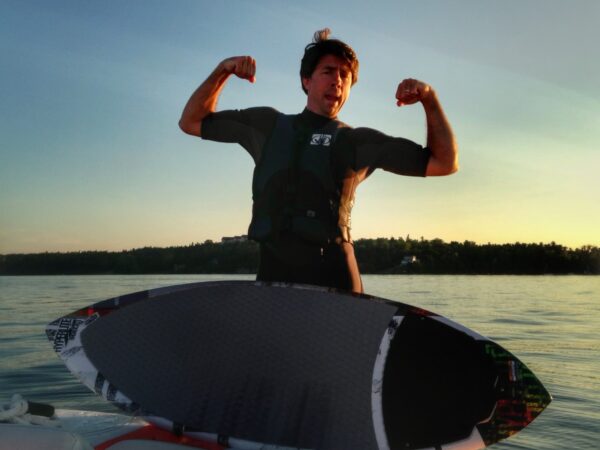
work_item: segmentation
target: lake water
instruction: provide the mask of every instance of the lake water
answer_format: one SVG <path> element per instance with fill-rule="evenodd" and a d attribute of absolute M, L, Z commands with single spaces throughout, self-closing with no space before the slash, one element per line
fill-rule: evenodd
<path fill-rule="evenodd" d="M 495 445 L 494 449 L 566 450 L 600 449 L 600 277 L 561 276 L 378 276 L 363 276 L 366 291 L 371 294 L 422 307 L 446 316 L 493 339 L 520 358 L 541 380 L 554 397 L 553 403 L 529 427 L 506 441 Z M 98 398 L 77 382 L 54 353 L 44 335 L 45 325 L 53 319 L 94 302 L 126 293 L 162 286 L 199 281 L 254 278 L 247 276 L 168 275 L 146 276 L 48 276 L 0 277 L 0 401 L 7 402 L 12 394 L 19 393 L 31 400 L 51 403 L 58 407 L 117 412 L 114 407 Z"/>

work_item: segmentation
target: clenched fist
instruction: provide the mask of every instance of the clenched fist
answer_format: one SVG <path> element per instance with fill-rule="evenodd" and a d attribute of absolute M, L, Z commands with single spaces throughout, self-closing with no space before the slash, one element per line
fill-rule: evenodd
<path fill-rule="evenodd" d="M 399 85 L 396 92 L 397 105 L 401 106 L 413 104 L 426 99 L 433 91 L 429 85 L 418 80 L 412 79 L 404 79 Z"/>
<path fill-rule="evenodd" d="M 232 57 L 226 59 L 221 63 L 224 70 L 229 74 L 233 74 L 242 79 L 245 79 L 253 83 L 255 82 L 256 62 L 253 57 L 247 56 L 238 56 Z"/>

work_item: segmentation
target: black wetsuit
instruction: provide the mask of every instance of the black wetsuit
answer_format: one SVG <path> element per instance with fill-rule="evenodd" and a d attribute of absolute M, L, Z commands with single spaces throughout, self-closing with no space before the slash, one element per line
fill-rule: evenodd
<path fill-rule="evenodd" d="M 258 280 L 302 283 L 333 287 L 361 292 L 362 286 L 350 235 L 350 219 L 356 187 L 377 168 L 403 175 L 424 176 L 430 154 L 429 150 L 407 139 L 392 137 L 370 128 L 352 128 L 345 126 L 339 132 L 331 148 L 330 165 L 331 176 L 336 186 L 336 203 L 339 207 L 333 220 L 337 220 L 338 237 L 323 245 L 308 242 L 289 232 L 282 231 L 275 240 L 260 243 L 260 264 L 257 276 Z M 251 154 L 256 164 L 260 163 L 267 143 L 272 134 L 280 113 L 272 108 L 261 107 L 242 110 L 230 110 L 210 114 L 202 122 L 202 137 L 209 140 L 239 143 Z M 333 120 L 306 110 L 294 117 L 293 128 L 317 132 Z"/>

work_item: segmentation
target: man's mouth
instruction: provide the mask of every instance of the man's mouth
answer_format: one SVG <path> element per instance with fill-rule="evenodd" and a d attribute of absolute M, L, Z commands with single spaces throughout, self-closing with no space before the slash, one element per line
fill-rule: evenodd
<path fill-rule="evenodd" d="M 333 102 L 338 102 L 341 98 L 341 96 L 329 94 L 326 94 L 325 96 L 326 100 Z"/>

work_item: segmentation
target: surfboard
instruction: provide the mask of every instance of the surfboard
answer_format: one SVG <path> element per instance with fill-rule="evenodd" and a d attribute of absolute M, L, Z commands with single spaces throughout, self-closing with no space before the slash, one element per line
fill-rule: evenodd
<path fill-rule="evenodd" d="M 102 301 L 51 322 L 45 331 L 55 351 L 82 383 L 120 408 L 176 433 L 191 433 L 239 448 L 359 449 L 425 449 L 462 450 L 484 448 L 520 431 L 538 416 L 552 399 L 538 378 L 513 354 L 489 339 L 442 316 L 414 306 L 380 298 L 310 286 L 242 281 L 193 283 L 144 291 Z"/>

